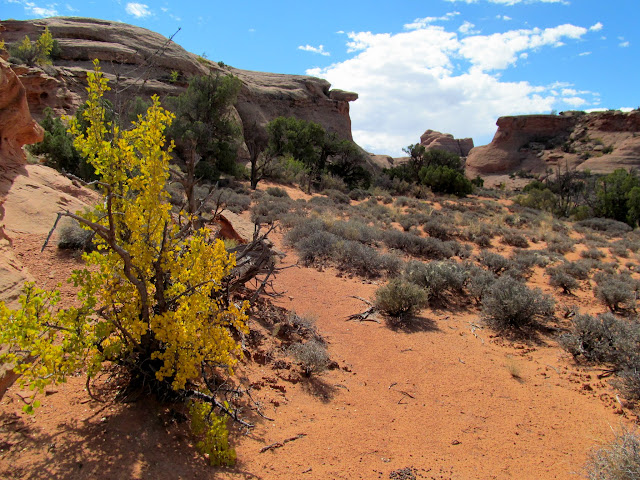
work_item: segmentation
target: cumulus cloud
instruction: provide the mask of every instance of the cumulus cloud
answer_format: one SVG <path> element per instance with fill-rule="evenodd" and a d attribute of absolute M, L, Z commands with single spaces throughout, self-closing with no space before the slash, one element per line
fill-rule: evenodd
<path fill-rule="evenodd" d="M 464 21 L 462 25 L 458 28 L 458 31 L 463 34 L 467 35 L 480 33 L 480 31 L 479 30 L 475 30 L 475 25 L 472 23 L 468 21 Z"/>
<path fill-rule="evenodd" d="M 591 31 L 598 31 L 602 30 L 603 26 L 604 25 L 600 22 L 595 23 L 597 24 L 592 25 L 589 29 Z"/>
<path fill-rule="evenodd" d="M 424 28 L 429 25 L 439 21 L 447 21 L 451 19 L 460 14 L 460 12 L 455 11 L 449 12 L 442 16 L 438 17 L 432 17 L 430 16 L 421 18 L 417 18 L 411 23 L 405 24 L 404 27 L 405 29 L 410 30 Z"/>
<path fill-rule="evenodd" d="M 308 44 L 304 46 L 298 46 L 298 50 L 306 51 L 318 54 L 325 56 L 330 56 L 330 52 L 325 51 L 323 45 L 319 45 L 318 47 L 314 47 Z"/>
<path fill-rule="evenodd" d="M 138 18 L 146 17 L 151 15 L 151 12 L 146 4 L 136 3 L 127 3 L 125 10 L 128 14 L 132 15 Z"/>
<path fill-rule="evenodd" d="M 33 2 L 21 0 L 9 0 L 9 3 L 21 4 L 24 8 L 27 15 L 39 17 L 46 17 L 55 16 L 59 15 L 57 8 L 57 4 L 38 5 Z"/>
<path fill-rule="evenodd" d="M 571 84 L 558 82 L 552 85 L 534 85 L 526 81 L 503 81 L 500 72 L 543 48 L 556 47 L 564 41 L 579 39 L 588 32 L 588 28 L 566 25 L 543 29 L 515 30 L 499 34 L 464 36 L 431 23 L 415 21 L 410 30 L 397 33 L 352 32 L 347 34 L 347 49 L 352 55 L 347 60 L 322 68 L 310 69 L 305 73 L 325 78 L 338 88 L 359 92 L 359 99 L 350 106 L 354 140 L 371 152 L 401 155 L 401 148 L 414 142 L 425 129 L 430 128 L 462 137 L 472 136 L 477 144 L 487 142 L 495 132 L 495 121 L 500 115 L 519 114 L 549 111 L 564 104 L 573 106 L 596 102 L 585 100 L 596 94 L 576 90 Z"/>

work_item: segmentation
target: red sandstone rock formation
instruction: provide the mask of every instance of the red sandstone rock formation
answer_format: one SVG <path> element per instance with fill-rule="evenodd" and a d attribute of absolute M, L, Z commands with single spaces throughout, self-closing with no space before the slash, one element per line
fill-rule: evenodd
<path fill-rule="evenodd" d="M 52 66 L 32 68 L 21 66 L 15 68 L 26 88 L 30 107 L 37 118 L 48 105 L 59 115 L 73 113 L 86 97 L 86 73 L 92 69 L 92 60 L 98 58 L 112 88 L 109 99 L 117 106 L 138 95 L 147 97 L 155 93 L 161 96 L 176 95 L 183 91 L 190 76 L 209 73 L 234 74 L 244 83 L 235 108 L 242 123 L 263 125 L 280 115 L 291 116 L 319 123 L 329 131 L 337 133 L 340 138 L 352 140 L 348 103 L 357 99 L 357 94 L 338 90 L 331 90 L 329 82 L 314 77 L 256 72 L 237 69 L 213 62 L 188 52 L 175 43 L 154 32 L 122 23 L 91 19 L 58 17 L 29 21 L 3 21 L 4 28 L 3 37 L 8 44 L 20 41 L 26 34 L 35 39 L 47 26 L 60 45 L 61 55 Z M 172 81 L 172 72 L 177 72 L 179 81 Z"/>
<path fill-rule="evenodd" d="M 474 146 L 472 138 L 456 139 L 451 134 L 438 132 L 431 130 L 426 130 L 420 138 L 420 144 L 424 146 L 428 150 L 443 150 L 458 155 L 462 157 L 466 157 Z"/>
<path fill-rule="evenodd" d="M 550 168 L 567 168 L 588 169 L 596 173 L 607 173 L 619 168 L 640 167 L 640 111 L 625 113 L 617 111 L 587 113 L 581 112 L 565 112 L 559 115 L 533 115 L 500 117 L 497 122 L 498 130 L 490 144 L 474 148 L 468 156 L 466 166 L 468 176 L 509 174 L 521 170 L 532 173 L 543 173 Z"/>

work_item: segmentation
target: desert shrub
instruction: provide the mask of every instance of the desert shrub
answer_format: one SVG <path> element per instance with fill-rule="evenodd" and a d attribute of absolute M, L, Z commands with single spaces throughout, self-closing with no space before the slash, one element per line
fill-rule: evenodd
<path fill-rule="evenodd" d="M 577 222 L 576 225 L 584 228 L 606 233 L 608 236 L 621 236 L 633 229 L 626 223 L 609 218 L 602 218 L 596 217 Z"/>
<path fill-rule="evenodd" d="M 401 250 L 411 255 L 431 259 L 440 259 L 451 258 L 455 253 L 451 246 L 440 240 L 430 237 L 424 238 L 410 233 L 400 232 L 396 230 L 391 230 L 382 232 L 382 239 L 388 247 Z"/>
<path fill-rule="evenodd" d="M 291 199 L 284 197 L 276 197 L 269 195 L 264 195 L 251 209 L 251 220 L 255 223 L 271 224 L 278 220 L 284 214 L 289 213 L 294 203 Z"/>
<path fill-rule="evenodd" d="M 496 280 L 497 279 L 496 275 L 475 265 L 471 265 L 467 268 L 469 277 L 466 287 L 469 294 L 477 304 L 480 304 L 482 299 Z"/>
<path fill-rule="evenodd" d="M 444 241 L 449 240 L 454 233 L 450 220 L 448 221 L 440 216 L 432 216 L 424 222 L 423 227 L 423 231 L 431 237 L 439 239 Z"/>
<path fill-rule="evenodd" d="M 13 45 L 9 48 L 12 60 L 18 60 L 30 66 L 39 65 L 51 65 L 53 56 L 59 54 L 59 46 L 49 31 L 47 26 L 44 31 L 37 40 L 32 42 L 28 36 L 23 37 L 22 41 Z"/>
<path fill-rule="evenodd" d="M 562 270 L 574 278 L 580 280 L 584 280 L 588 279 L 593 266 L 592 262 L 585 260 L 578 260 L 573 262 L 566 262 L 561 265 Z"/>
<path fill-rule="evenodd" d="M 301 259 L 306 265 L 322 260 L 326 260 L 331 258 L 335 247 L 341 239 L 333 234 L 323 230 L 321 231 L 317 231 L 303 238 L 295 243 L 295 247 L 298 252 Z"/>
<path fill-rule="evenodd" d="M 580 252 L 580 256 L 583 258 L 590 259 L 601 259 L 605 257 L 605 255 L 603 252 L 596 248 L 589 248 L 591 249 L 584 250 Z"/>
<path fill-rule="evenodd" d="M 578 315 L 574 318 L 570 331 L 560 337 L 560 345 L 577 359 L 581 358 L 589 362 L 600 363 L 609 363 L 619 367 L 627 365 L 632 357 L 636 355 L 637 350 L 640 339 L 640 325 L 617 317 L 610 313 L 606 313 L 594 317 L 590 315 Z"/>
<path fill-rule="evenodd" d="M 578 288 L 579 285 L 577 280 L 560 267 L 555 267 L 548 270 L 549 276 L 549 284 L 554 287 L 562 288 L 563 293 L 568 294 L 572 294 L 572 291 Z"/>
<path fill-rule="evenodd" d="M 286 190 L 280 187 L 268 187 L 265 191 L 265 193 L 272 196 L 273 197 L 284 198 L 288 198 L 290 197 Z"/>
<path fill-rule="evenodd" d="M 421 287 L 401 278 L 395 278 L 385 285 L 376 290 L 374 304 L 377 309 L 395 320 L 401 321 L 410 317 L 427 304 L 427 294 Z"/>
<path fill-rule="evenodd" d="M 517 249 L 513 251 L 512 259 L 516 264 L 522 268 L 530 269 L 534 267 L 544 267 L 548 265 L 551 260 L 543 251 L 537 250 L 523 250 Z"/>
<path fill-rule="evenodd" d="M 618 381 L 615 382 L 617 387 L 621 389 L 624 395 L 629 399 L 636 402 L 640 399 L 640 354 L 634 352 L 633 354 L 618 373 Z M 639 344 L 636 342 L 636 351 Z"/>
<path fill-rule="evenodd" d="M 547 249 L 552 252 L 558 253 L 563 255 L 570 252 L 574 250 L 575 244 L 576 243 L 567 236 L 562 234 L 557 234 L 553 235 L 545 235 L 545 240 L 547 243 Z"/>
<path fill-rule="evenodd" d="M 585 468 L 585 475 L 588 480 L 635 480 L 640 478 L 640 437 L 634 432 L 625 430 L 615 433 L 615 437 L 612 442 L 590 452 Z"/>
<path fill-rule="evenodd" d="M 512 266 L 512 262 L 507 258 L 497 253 L 486 251 L 480 253 L 479 259 L 480 263 L 485 266 L 491 271 L 496 274 L 500 274 L 508 269 Z"/>
<path fill-rule="evenodd" d="M 362 200 L 371 196 L 371 194 L 369 191 L 358 188 L 355 188 L 350 191 L 348 195 L 351 200 L 358 201 Z"/>
<path fill-rule="evenodd" d="M 339 190 L 335 189 L 327 189 L 320 192 L 324 195 L 328 196 L 335 203 L 340 204 L 344 204 L 349 205 L 352 199 L 347 195 Z"/>
<path fill-rule="evenodd" d="M 416 215 L 398 215 L 397 221 L 406 233 L 408 231 L 413 227 L 420 223 L 418 218 L 416 218 Z"/>
<path fill-rule="evenodd" d="M 209 210 L 213 210 L 216 206 L 216 204 L 224 206 L 225 209 L 237 214 L 239 214 L 249 209 L 251 205 L 251 197 L 245 194 L 239 193 L 229 188 L 222 188 L 218 193 L 213 195 L 207 206 Z"/>
<path fill-rule="evenodd" d="M 338 221 L 330 223 L 326 225 L 327 230 L 347 240 L 351 240 L 366 244 L 374 244 L 380 236 L 380 232 L 375 228 L 365 224 L 357 220 L 351 220 L 347 221 Z"/>
<path fill-rule="evenodd" d="M 635 309 L 636 302 L 635 301 L 638 288 L 637 283 L 628 276 L 603 273 L 595 276 L 597 284 L 594 290 L 596 298 L 602 302 L 609 308 L 611 312 L 617 312 L 626 309 Z"/>
<path fill-rule="evenodd" d="M 492 284 L 483 299 L 483 316 L 489 325 L 498 330 L 515 330 L 534 325 L 539 320 L 553 315 L 554 301 L 550 296 L 544 294 L 538 289 L 534 290 L 530 289 L 523 283 L 508 276 L 502 276 Z"/>
<path fill-rule="evenodd" d="M 612 255 L 619 258 L 628 258 L 629 254 L 628 247 L 624 241 L 617 241 L 609 246 L 609 250 Z"/>
<path fill-rule="evenodd" d="M 394 205 L 398 207 L 412 207 L 417 208 L 419 204 L 419 203 L 416 199 L 405 196 L 399 196 L 394 200 Z"/>
<path fill-rule="evenodd" d="M 470 240 L 480 247 L 483 248 L 490 248 L 492 245 L 491 240 L 491 236 L 481 233 L 477 233 L 479 234 L 472 234 Z"/>
<path fill-rule="evenodd" d="M 336 244 L 333 255 L 333 259 L 337 262 L 337 265 L 340 270 L 349 271 L 362 276 L 373 278 L 380 276 L 384 269 L 381 255 L 374 249 L 361 243 L 347 240 Z"/>
<path fill-rule="evenodd" d="M 303 343 L 294 343 L 289 348 L 289 352 L 293 357 L 297 361 L 300 363 L 306 376 L 319 373 L 325 370 L 329 363 L 330 359 L 327 348 L 325 344 L 315 339 L 312 339 Z"/>
<path fill-rule="evenodd" d="M 514 232 L 506 232 L 502 238 L 502 242 L 508 245 L 520 248 L 528 248 L 529 244 L 528 240 L 521 234 Z"/>
<path fill-rule="evenodd" d="M 58 231 L 59 233 L 58 248 L 65 249 L 89 251 L 93 250 L 93 245 L 92 241 L 94 234 L 91 230 L 83 229 L 77 221 L 66 219 L 62 224 Z"/>
<path fill-rule="evenodd" d="M 464 287 L 469 278 L 467 270 L 461 265 L 453 261 L 437 261 L 426 263 L 415 261 L 411 261 L 406 265 L 404 276 L 410 282 L 423 288 L 427 293 L 429 300 L 434 300 L 440 302 L 444 302 L 447 295 L 460 295 L 464 293 Z"/>

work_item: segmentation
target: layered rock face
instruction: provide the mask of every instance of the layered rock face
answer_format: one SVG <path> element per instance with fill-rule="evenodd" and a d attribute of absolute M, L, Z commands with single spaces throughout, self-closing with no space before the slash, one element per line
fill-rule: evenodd
<path fill-rule="evenodd" d="M 474 146 L 472 138 L 456 139 L 451 134 L 438 132 L 431 130 L 426 130 L 420 138 L 420 144 L 424 146 L 428 150 L 443 150 L 457 155 L 462 157 L 466 157 Z"/>
<path fill-rule="evenodd" d="M 498 129 L 491 143 L 485 146 L 474 148 L 468 156 L 466 166 L 468 176 L 509 174 L 520 170 L 530 173 L 544 173 L 549 169 L 564 168 L 588 169 L 595 173 L 608 173 L 620 167 L 627 168 L 640 167 L 640 111 L 625 113 L 618 111 L 589 113 L 579 112 L 564 112 L 559 115 L 533 115 L 500 117 L 497 122 Z"/>
<path fill-rule="evenodd" d="M 47 26 L 60 46 L 61 53 L 52 66 L 33 68 L 17 67 L 16 71 L 26 88 L 28 100 L 33 114 L 38 118 L 46 106 L 53 108 L 57 115 L 73 113 L 86 97 L 86 73 L 92 69 L 92 59 L 99 59 L 112 89 L 108 97 L 117 108 L 136 96 L 148 97 L 152 94 L 163 96 L 180 94 L 186 87 L 189 76 L 209 74 L 234 74 L 244 83 L 236 105 L 237 117 L 246 125 L 263 125 L 282 114 L 320 123 L 327 130 L 336 133 L 340 138 L 352 140 L 349 102 L 357 99 L 357 94 L 332 89 L 327 81 L 313 77 L 256 72 L 236 69 L 204 59 L 188 52 L 178 45 L 159 34 L 145 29 L 121 23 L 91 19 L 58 17 L 31 21 L 3 21 L 3 37 L 8 44 L 20 41 L 26 35 L 35 40 Z"/>

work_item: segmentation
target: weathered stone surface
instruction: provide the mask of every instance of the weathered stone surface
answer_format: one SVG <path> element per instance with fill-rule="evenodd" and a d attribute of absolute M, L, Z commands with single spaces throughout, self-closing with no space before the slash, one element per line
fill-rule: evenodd
<path fill-rule="evenodd" d="M 428 150 L 443 150 L 463 157 L 467 156 L 474 145 L 472 138 L 456 139 L 451 134 L 434 131 L 429 129 L 424 132 L 420 139 L 420 143 Z"/>
<path fill-rule="evenodd" d="M 0 58 L 0 156 L 2 160 L 1 167 L 10 163 L 24 163 L 24 154 L 22 150 L 22 145 L 42 141 L 44 130 L 31 118 L 27 102 L 26 90 L 6 61 Z"/>
<path fill-rule="evenodd" d="M 550 168 L 566 168 L 589 169 L 595 173 L 608 173 L 617 168 L 625 168 L 640 167 L 640 111 L 625 113 L 617 111 L 587 113 L 581 112 L 564 112 L 559 115 L 534 115 L 502 117 L 497 120 L 498 131 L 489 145 L 474 148 L 469 155 L 466 166 L 468 176 L 509 174 L 521 170 L 532 173 L 543 173 Z"/>
<path fill-rule="evenodd" d="M 37 68 L 16 67 L 17 71 L 27 89 L 29 104 L 34 115 L 39 119 L 45 107 L 51 107 L 59 115 L 73 113 L 86 97 L 86 73 L 93 69 L 92 60 L 98 58 L 112 89 L 108 96 L 117 109 L 136 96 L 147 97 L 155 93 L 161 97 L 180 94 L 186 87 L 189 76 L 208 74 L 233 74 L 244 82 L 235 108 L 242 123 L 263 125 L 280 115 L 291 116 L 319 123 L 329 131 L 337 133 L 340 138 L 352 140 L 349 102 L 357 99 L 357 94 L 332 89 L 327 81 L 312 77 L 247 71 L 233 68 L 204 59 L 186 51 L 176 43 L 155 32 L 122 23 L 91 19 L 58 17 L 29 21 L 2 21 L 5 28 L 3 35 L 8 44 L 19 41 L 27 34 L 33 39 L 38 37 L 46 25 L 61 46 L 61 55 L 51 67 Z M 179 80 L 173 81 L 172 72 L 177 72 Z"/>

